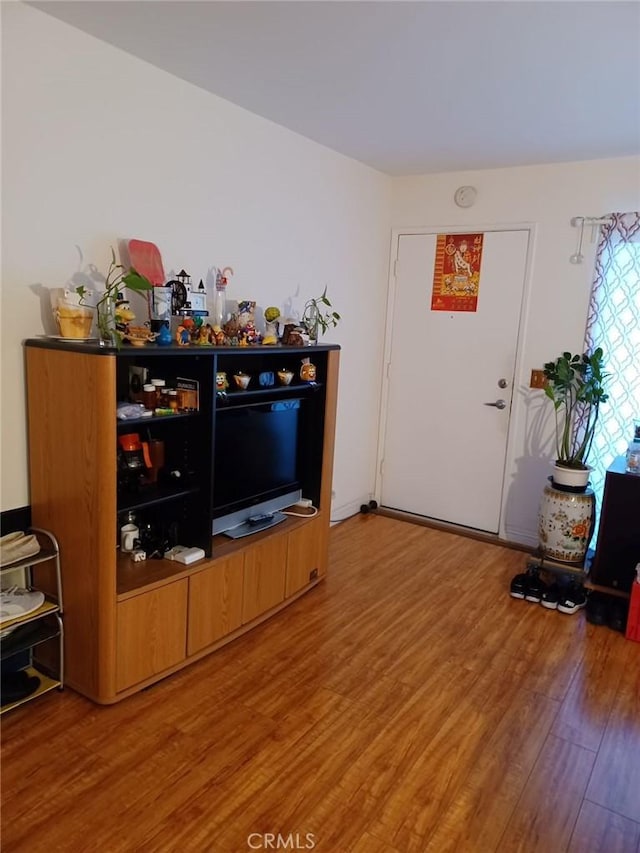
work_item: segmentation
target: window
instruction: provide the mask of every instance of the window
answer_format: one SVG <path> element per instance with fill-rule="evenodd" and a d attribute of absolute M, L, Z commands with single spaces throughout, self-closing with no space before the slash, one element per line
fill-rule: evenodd
<path fill-rule="evenodd" d="M 590 302 L 584 350 L 590 351 L 599 345 L 603 348 L 607 377 L 606 388 L 609 397 L 608 402 L 602 405 L 589 460 L 594 469 L 591 475 L 591 485 L 596 494 L 597 517 L 600 509 L 606 471 L 616 457 L 624 453 L 633 435 L 633 420 L 640 417 L 640 212 L 610 214 L 608 223 L 602 226 L 596 257 L 594 281 Z"/>

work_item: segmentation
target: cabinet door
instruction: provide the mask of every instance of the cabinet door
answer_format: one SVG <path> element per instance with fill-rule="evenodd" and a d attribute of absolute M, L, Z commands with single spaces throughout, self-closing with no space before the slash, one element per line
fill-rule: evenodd
<path fill-rule="evenodd" d="M 247 549 L 245 554 L 243 600 L 243 623 L 246 623 L 283 601 L 285 596 L 285 582 L 287 555 L 287 535 L 274 535 L 263 542 Z"/>
<path fill-rule="evenodd" d="M 186 637 L 188 580 L 184 579 L 171 584 L 117 603 L 117 640 L 116 691 L 123 690 L 184 660 L 186 656 Z"/>
<path fill-rule="evenodd" d="M 309 522 L 289 534 L 288 541 L 286 584 L 285 595 L 289 597 L 315 579 L 322 576 L 326 573 L 327 554 L 327 525 L 322 517 Z"/>
<path fill-rule="evenodd" d="M 191 655 L 213 643 L 241 626 L 242 622 L 242 602 L 244 555 L 240 553 L 217 561 L 215 565 L 189 578 L 189 609 L 187 654 Z"/>

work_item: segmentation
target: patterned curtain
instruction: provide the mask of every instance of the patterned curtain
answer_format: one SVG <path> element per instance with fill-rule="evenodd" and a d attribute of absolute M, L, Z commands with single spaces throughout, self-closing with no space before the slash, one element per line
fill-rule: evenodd
<path fill-rule="evenodd" d="M 609 222 L 602 226 L 597 251 L 594 282 L 590 301 L 585 341 L 585 351 L 590 351 L 599 346 L 603 348 L 609 400 L 601 406 L 589 462 L 594 468 L 591 475 L 591 486 L 595 491 L 597 508 L 596 533 L 590 547 L 595 545 L 606 470 L 617 456 L 624 454 L 633 436 L 633 420 L 640 417 L 640 212 L 608 214 Z"/>

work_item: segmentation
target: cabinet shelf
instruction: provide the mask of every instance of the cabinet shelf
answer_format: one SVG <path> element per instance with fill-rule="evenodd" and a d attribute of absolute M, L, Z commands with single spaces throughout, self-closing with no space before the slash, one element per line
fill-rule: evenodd
<path fill-rule="evenodd" d="M 172 489 L 171 487 L 155 486 L 147 486 L 144 492 L 138 493 L 121 493 L 118 503 L 118 512 L 131 511 L 156 506 L 178 500 L 191 495 L 197 494 L 200 490 L 199 486 L 194 486 L 183 489 Z"/>
<path fill-rule="evenodd" d="M 118 432 L 125 432 L 134 427 L 137 428 L 155 426 L 161 424 L 170 423 L 187 419 L 192 419 L 199 416 L 200 412 L 186 412 L 182 413 L 142 417 L 140 418 L 118 419 L 116 420 Z"/>
<path fill-rule="evenodd" d="M 320 391 L 322 387 L 322 383 L 298 383 L 285 386 L 273 386 L 265 388 L 240 390 L 233 390 L 225 392 L 217 392 L 216 396 L 219 404 L 237 404 L 236 401 L 257 399 L 269 396 L 273 397 L 274 401 L 281 399 L 285 399 L 290 396 L 299 396 L 301 393 L 306 394 Z"/>

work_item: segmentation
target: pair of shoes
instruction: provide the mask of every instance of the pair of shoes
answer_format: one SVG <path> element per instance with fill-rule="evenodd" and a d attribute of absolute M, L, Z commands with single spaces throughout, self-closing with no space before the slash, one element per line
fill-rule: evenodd
<path fill-rule="evenodd" d="M 511 597 L 535 603 L 540 603 L 545 589 L 545 584 L 543 584 L 536 571 L 529 571 L 517 575 L 513 578 L 510 584 L 510 593 Z"/>
<path fill-rule="evenodd" d="M 565 614 L 572 614 L 585 607 L 587 600 L 585 592 L 581 585 L 575 583 L 571 583 L 564 587 L 555 582 L 545 587 L 540 604 L 546 609 L 555 610 Z"/>
<path fill-rule="evenodd" d="M 586 606 L 587 602 L 587 597 L 584 589 L 582 585 L 571 581 L 565 588 L 561 590 L 557 605 L 558 612 L 571 615 L 575 613 Z"/>
<path fill-rule="evenodd" d="M 555 582 L 553 582 L 544 589 L 540 604 L 546 609 L 550 609 L 554 610 L 558 608 L 558 604 L 561 596 L 561 590 L 559 585 Z"/>
<path fill-rule="evenodd" d="M 606 625 L 612 629 L 623 633 L 625 632 L 628 615 L 628 604 L 623 600 L 595 592 L 591 592 L 586 607 L 586 617 L 588 622 L 597 625 Z"/>

